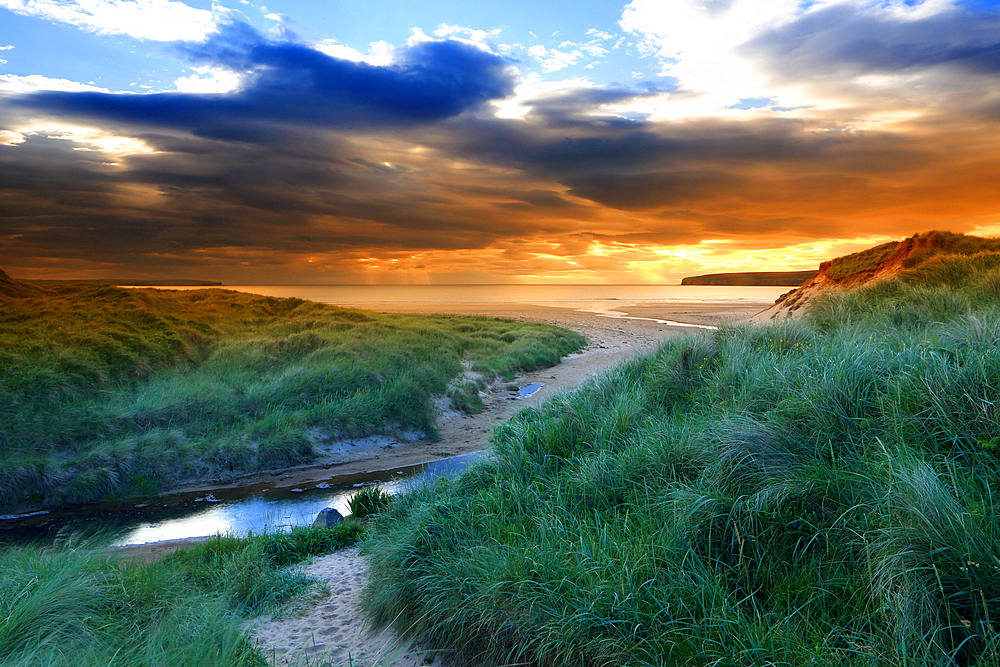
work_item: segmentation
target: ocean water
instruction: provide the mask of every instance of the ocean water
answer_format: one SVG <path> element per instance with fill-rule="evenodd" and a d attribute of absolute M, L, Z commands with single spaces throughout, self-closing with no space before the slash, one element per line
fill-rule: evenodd
<path fill-rule="evenodd" d="M 746 287 L 658 285 L 578 285 L 505 284 L 501 285 L 226 285 L 221 288 L 278 297 L 293 297 L 343 306 L 377 308 L 381 306 L 407 306 L 492 304 L 501 305 L 526 304 L 596 311 L 611 310 L 620 305 L 633 304 L 721 303 L 728 302 L 768 305 L 791 287 Z M 165 288 L 170 289 L 205 289 L 201 288 Z"/>

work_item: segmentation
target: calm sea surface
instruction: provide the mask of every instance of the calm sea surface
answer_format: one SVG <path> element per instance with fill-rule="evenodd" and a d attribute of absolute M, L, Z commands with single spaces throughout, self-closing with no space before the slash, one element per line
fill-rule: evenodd
<path fill-rule="evenodd" d="M 349 285 L 226 285 L 221 288 L 278 297 L 295 297 L 334 305 L 378 308 L 378 306 L 488 304 L 526 304 L 592 310 L 605 310 L 621 304 L 690 303 L 736 302 L 769 304 L 791 287 L 736 287 L 659 285 L 559 285 L 517 284 L 513 285 Z M 204 289 L 200 288 L 166 288 L 171 289 Z"/>

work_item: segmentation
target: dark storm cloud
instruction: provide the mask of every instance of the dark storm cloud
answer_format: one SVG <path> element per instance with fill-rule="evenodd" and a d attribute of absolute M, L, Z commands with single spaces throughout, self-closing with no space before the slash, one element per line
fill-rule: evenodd
<path fill-rule="evenodd" d="M 818 133 L 813 125 L 799 121 L 763 120 L 753 121 L 713 121 L 635 124 L 631 127 L 594 127 L 584 137 L 568 137 L 543 126 L 530 126 L 491 121 L 471 121 L 446 142 L 448 153 L 474 154 L 489 162 L 523 169 L 534 178 L 561 183 L 572 194 L 612 208 L 633 211 L 654 210 L 723 198 L 744 197 L 749 201 L 760 200 L 759 188 L 773 187 L 756 173 L 763 164 L 780 174 L 783 181 L 817 173 L 833 189 L 859 190 L 858 184 L 882 174 L 906 172 L 934 159 L 933 148 L 887 133 Z M 845 174 L 856 178 L 844 181 Z"/>
<path fill-rule="evenodd" d="M 653 85 L 648 85 L 639 90 L 616 85 L 555 92 L 524 101 L 525 105 L 530 107 L 529 117 L 545 123 L 551 127 L 590 125 L 597 121 L 604 125 L 631 125 L 636 121 L 644 120 L 641 116 L 630 118 L 603 115 L 595 119 L 593 112 L 603 106 L 614 104 L 621 105 L 658 95 L 666 91 Z"/>
<path fill-rule="evenodd" d="M 904 72 L 938 66 L 946 66 L 977 74 L 994 74 L 1000 72 L 1000 14 L 975 14 L 958 9 L 916 20 L 907 20 L 857 11 L 849 6 L 836 6 L 809 13 L 799 20 L 763 34 L 744 47 L 745 52 L 764 58 L 777 75 L 794 79 L 806 79 L 840 73 L 885 73 Z"/>
<path fill-rule="evenodd" d="M 24 107 L 74 117 L 109 121 L 136 126 L 189 130 L 202 137 L 241 141 L 267 141 L 268 133 L 257 125 L 269 123 L 294 123 L 325 127 L 362 126 L 401 126 L 436 122 L 479 107 L 489 101 L 510 96 L 517 78 L 506 59 L 457 41 L 425 42 L 397 50 L 395 62 L 384 67 L 334 58 L 302 44 L 268 41 L 244 24 L 233 24 L 204 44 L 183 48 L 194 63 L 228 67 L 247 76 L 241 91 L 222 94 L 163 93 L 143 95 L 79 92 L 46 92 L 23 95 L 11 101 Z"/>
<path fill-rule="evenodd" d="M 698 171 L 656 172 L 623 176 L 606 173 L 597 173 L 573 177 L 565 180 L 572 194 L 590 199 L 615 208 L 627 210 L 640 210 L 652 207 L 688 205 L 726 189 L 730 190 L 746 185 L 746 179 L 714 168 Z"/>
<path fill-rule="evenodd" d="M 964 128 L 971 109 L 1000 116 L 1000 108 L 971 73 L 995 72 L 999 29 L 996 16 L 973 17 L 957 12 L 920 21 L 903 22 L 831 8 L 816 12 L 748 46 L 779 76 L 841 80 L 862 73 L 908 72 L 945 66 L 968 106 L 938 105 L 951 133 L 858 130 L 835 114 L 794 120 L 759 116 L 662 122 L 604 112 L 663 92 L 614 86 L 567 90 L 526 101 L 531 110 L 521 119 L 501 119 L 484 112 L 489 101 L 512 95 L 517 76 L 508 60 L 457 41 L 426 42 L 397 50 L 393 65 L 379 67 L 332 58 L 301 44 L 268 40 L 239 23 L 204 44 L 177 47 L 192 64 L 222 66 L 247 74 L 242 89 L 231 93 L 130 95 L 47 92 L 0 98 L 0 128 L 13 128 L 26 119 L 101 127 L 109 133 L 141 139 L 152 150 L 115 157 L 84 141 L 27 132 L 26 142 L 0 148 L 0 262 L 78 258 L 122 266 L 155 263 L 165 266 L 194 265 L 204 253 L 215 261 L 272 263 L 329 252 L 352 262 L 368 254 L 520 248 L 507 254 L 531 260 L 535 246 L 561 244 L 555 254 L 584 253 L 592 239 L 606 244 L 693 243 L 710 238 L 825 238 L 876 233 L 909 234 L 927 200 L 959 202 L 974 214 L 994 205 L 1000 161 L 975 153 L 978 136 L 995 143 L 998 129 L 986 122 Z M 934 219 L 960 219 L 958 205 Z"/>

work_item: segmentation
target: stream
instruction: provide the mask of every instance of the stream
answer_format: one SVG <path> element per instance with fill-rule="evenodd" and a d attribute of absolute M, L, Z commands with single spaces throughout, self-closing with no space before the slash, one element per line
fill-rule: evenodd
<path fill-rule="evenodd" d="M 340 475 L 299 487 L 278 486 L 278 482 L 206 492 L 180 494 L 155 498 L 93 503 L 44 512 L 0 516 L 0 544 L 51 543 L 57 536 L 70 534 L 114 536 L 112 545 L 121 546 L 222 534 L 244 535 L 250 533 L 287 530 L 292 527 L 311 524 L 319 512 L 326 507 L 333 507 L 346 517 L 350 498 L 363 486 L 378 484 L 389 493 L 396 495 L 437 476 L 454 476 L 487 453 L 475 452 L 399 469 L 376 471 L 355 475 Z"/>

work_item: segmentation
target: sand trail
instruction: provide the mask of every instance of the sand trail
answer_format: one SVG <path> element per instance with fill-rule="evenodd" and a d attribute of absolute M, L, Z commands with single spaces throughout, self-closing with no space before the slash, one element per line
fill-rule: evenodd
<path fill-rule="evenodd" d="M 328 594 L 292 607 L 275 619 L 265 616 L 249 621 L 245 627 L 250 631 L 252 638 L 270 664 L 318 667 L 348 665 L 367 667 L 416 667 L 422 665 L 442 664 L 440 658 L 431 652 L 421 652 L 419 648 L 402 645 L 390 630 L 371 630 L 358 609 L 359 593 L 366 580 L 368 566 L 355 547 L 315 559 L 303 569 L 308 576 L 327 583 Z"/>

